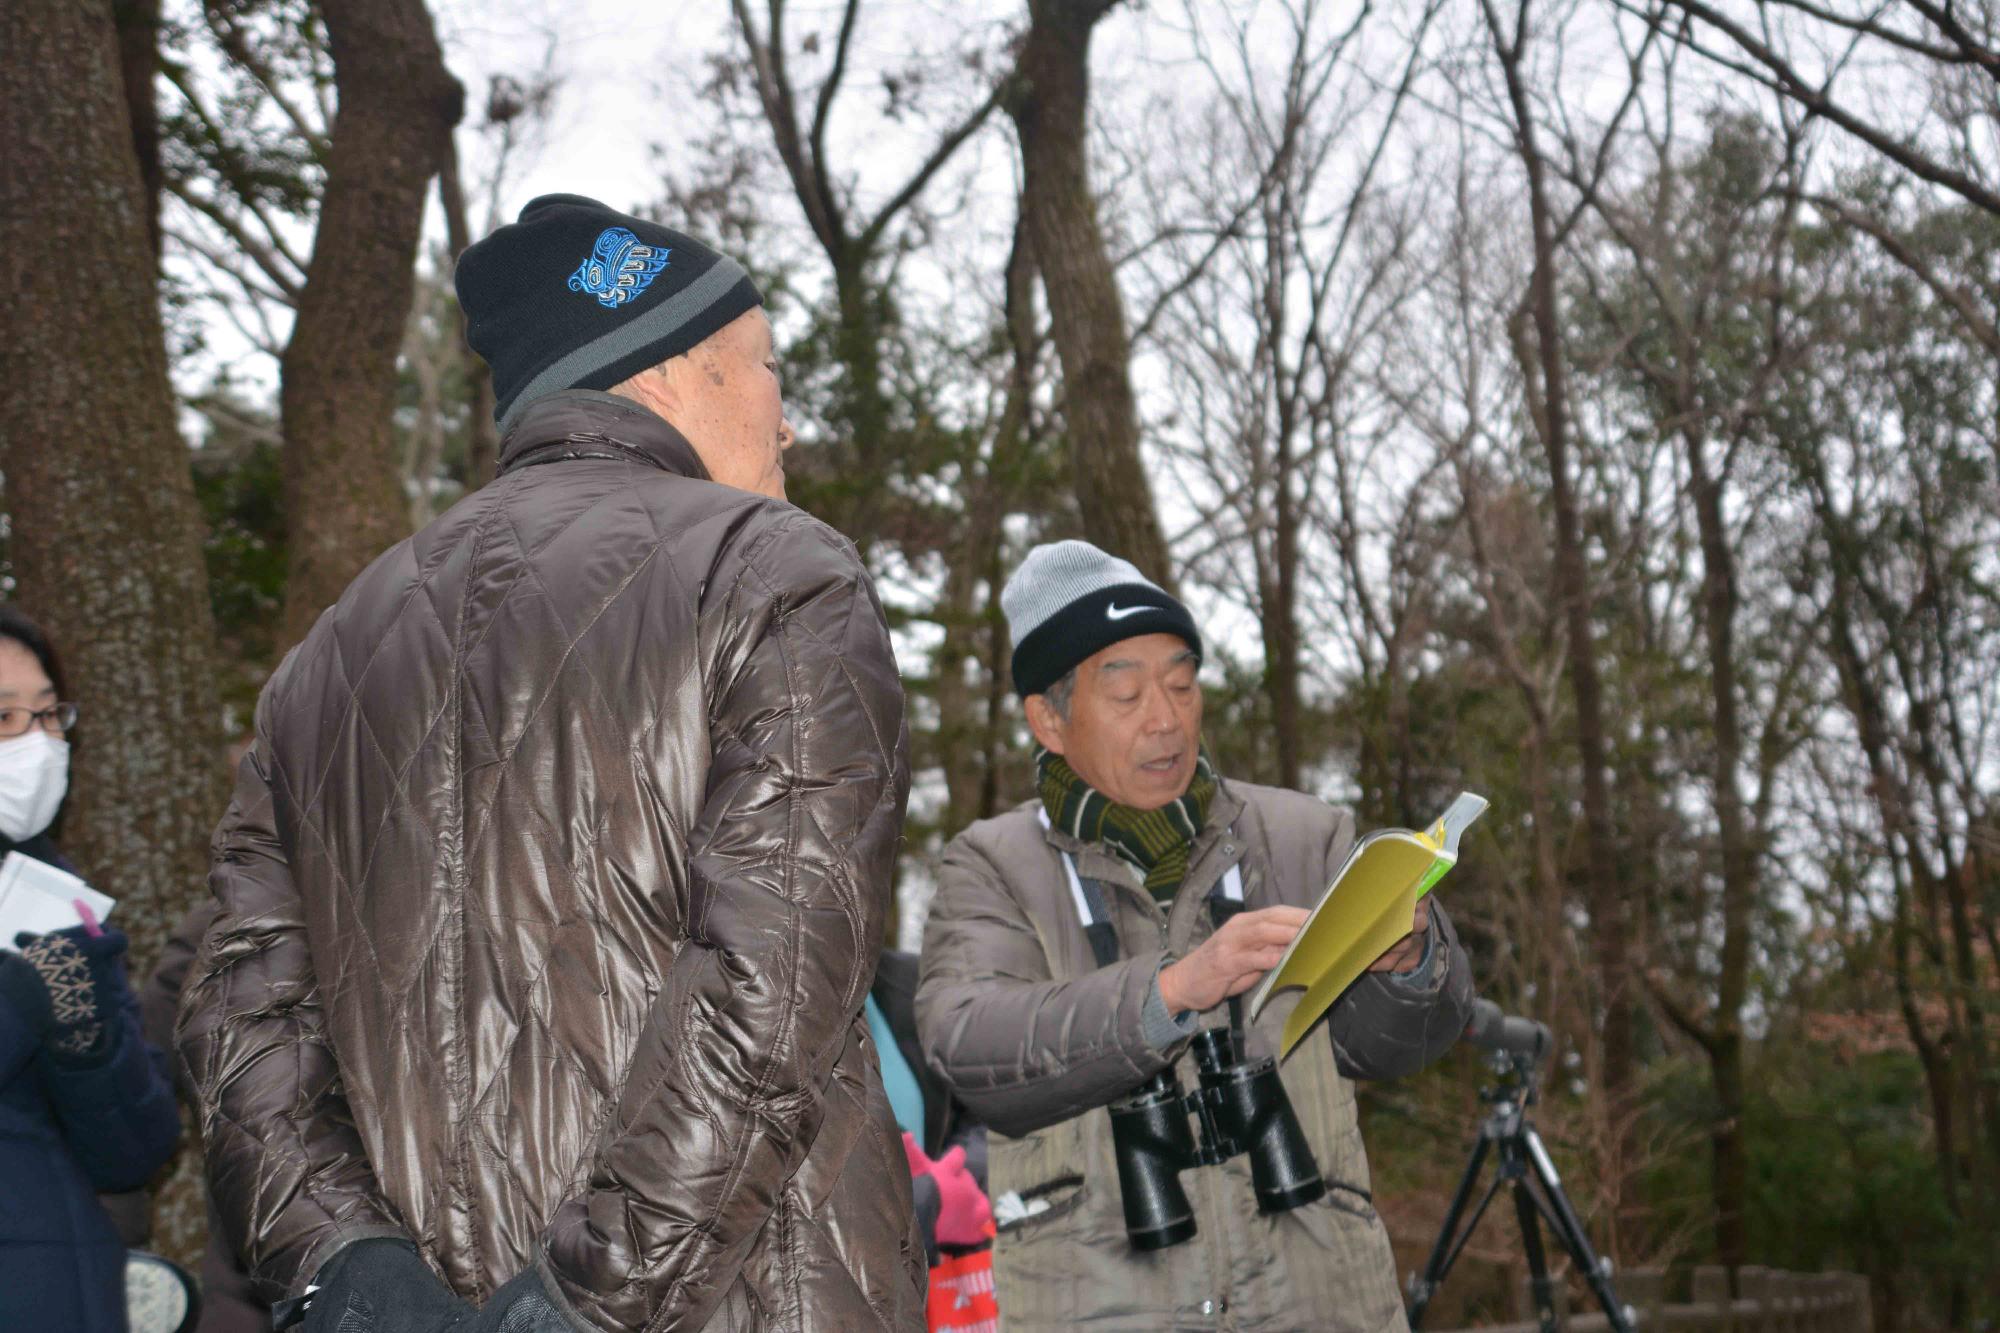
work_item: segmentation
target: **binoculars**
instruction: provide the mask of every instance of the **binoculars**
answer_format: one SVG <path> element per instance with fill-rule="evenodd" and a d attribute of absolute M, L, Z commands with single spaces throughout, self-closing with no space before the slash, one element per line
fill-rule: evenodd
<path fill-rule="evenodd" d="M 1217 1027 L 1200 1032 L 1192 1039 L 1200 1086 L 1185 1096 L 1171 1066 L 1109 1108 L 1128 1239 L 1137 1251 L 1154 1251 L 1187 1241 L 1198 1229 L 1179 1175 L 1183 1169 L 1214 1164 L 1246 1152 L 1250 1157 L 1254 1192 L 1260 1212 L 1277 1214 L 1320 1199 L 1327 1190 L 1278 1075 L 1275 1058 L 1246 1061 L 1241 1030 Z"/>

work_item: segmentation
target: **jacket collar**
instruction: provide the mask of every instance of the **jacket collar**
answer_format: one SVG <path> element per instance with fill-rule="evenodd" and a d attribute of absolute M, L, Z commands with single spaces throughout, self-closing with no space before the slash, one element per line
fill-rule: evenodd
<path fill-rule="evenodd" d="M 523 467 L 578 458 L 608 458 L 640 461 L 668 472 L 700 480 L 711 478 L 692 446 L 675 427 L 650 410 L 626 398 L 593 390 L 565 390 L 542 397 L 527 408 L 500 445 L 498 473 L 502 475 Z"/>

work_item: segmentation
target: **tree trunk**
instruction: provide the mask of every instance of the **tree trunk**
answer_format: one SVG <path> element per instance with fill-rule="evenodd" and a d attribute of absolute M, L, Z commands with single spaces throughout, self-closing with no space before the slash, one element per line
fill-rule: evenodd
<path fill-rule="evenodd" d="M 1006 627 L 998 602 L 1004 579 L 1004 522 L 1022 494 L 1022 461 L 1030 447 L 1030 406 L 1036 383 L 1035 364 L 1039 345 L 1033 301 L 1035 265 L 1019 218 L 1005 271 L 1003 312 L 1013 357 L 1003 408 L 988 461 L 965 488 L 962 539 L 947 548 L 945 595 L 939 608 L 945 617 L 945 636 L 935 660 L 939 721 L 935 739 L 946 777 L 948 801 L 940 834 L 947 841 L 975 821 L 1001 812 L 1000 770 L 1004 733 L 995 710 L 1004 710 Z"/>
<path fill-rule="evenodd" d="M 1291 441 L 1281 436 L 1278 448 L 1272 563 L 1270 586 L 1263 590 L 1260 623 L 1265 655 L 1264 688 L 1271 707 L 1276 746 L 1275 784 L 1293 791 L 1301 788 L 1304 781 L 1305 738 L 1303 732 L 1301 644 L 1297 612 L 1299 549 L 1299 517 L 1293 495 Z"/>
<path fill-rule="evenodd" d="M 1071 444 L 1074 481 L 1086 537 L 1131 562 L 1165 588 L 1175 588 L 1163 534 L 1140 453 L 1136 406 L 1129 370 L 1129 346 L 1122 301 L 1089 184 L 1086 156 L 1089 43 L 1095 25 L 1113 5 L 1105 0 L 1029 0 L 1030 23 L 1017 69 L 1018 83 L 1007 107 L 1017 126 L 1024 164 L 1023 194 L 1030 239 L 1041 273 L 1063 377 L 1062 404 Z"/>
<path fill-rule="evenodd" d="M 1717 1002 L 1710 1055 L 1716 1100 L 1712 1140 L 1717 1257 L 1732 1273 L 1750 1260 L 1744 1221 L 1748 1169 L 1743 1137 L 1744 1087 L 1742 1019 L 1748 991 L 1752 908 L 1757 894 L 1758 858 L 1739 785 L 1743 745 L 1737 702 L 1738 669 L 1734 653 L 1735 620 L 1738 601 L 1734 556 L 1722 513 L 1723 480 L 1712 472 L 1704 440 L 1693 430 L 1684 435 L 1703 560 L 1702 597 L 1713 701 L 1712 785 L 1720 844 L 1723 926 Z"/>
<path fill-rule="evenodd" d="M 1301 644 L 1297 607 L 1300 562 L 1299 433 L 1305 427 L 1298 401 L 1299 368 L 1285 368 L 1282 343 L 1287 325 L 1287 285 L 1293 276 L 1288 254 L 1302 247 L 1289 187 L 1289 148 L 1285 149 L 1285 170 L 1272 172 L 1287 184 L 1265 209 L 1264 284 L 1262 295 L 1275 414 L 1271 456 L 1271 531 L 1268 586 L 1260 590 L 1261 629 L 1265 660 L 1264 684 L 1271 705 L 1276 744 L 1276 785 L 1295 791 L 1303 785 L 1304 755 Z"/>
<path fill-rule="evenodd" d="M 490 367 L 465 342 L 463 318 L 461 314 L 459 343 L 469 395 L 466 494 L 474 491 L 493 478 L 497 467 L 498 435 L 495 398 Z M 447 240 L 454 268 L 459 258 L 473 242 L 454 136 L 445 137 L 445 155 L 439 174 L 439 196 L 447 227 Z"/>
<path fill-rule="evenodd" d="M 155 86 L 159 65 L 160 0 L 114 0 L 113 11 L 118 35 L 120 70 L 128 112 L 128 120 L 142 185 L 148 242 L 156 265 L 161 252 L 160 197 L 164 182 L 160 151 L 160 125 Z"/>
<path fill-rule="evenodd" d="M 11 304 L 0 352 L 0 466 L 4 468 L 18 606 L 44 624 L 66 658 L 71 693 L 84 708 L 60 839 L 89 880 L 121 901 L 117 920 L 134 939 L 133 973 L 143 975 L 168 928 L 205 879 L 208 837 L 222 809 L 220 720 L 213 675 L 213 629 L 187 448 L 177 432 L 147 232 L 146 194 L 131 138 L 114 20 L 109 0 L 11 0 L 0 12 L 0 275 Z"/>
<path fill-rule="evenodd" d="M 833 346 L 838 372 L 835 389 L 836 428 L 846 437 L 835 443 L 840 473 L 822 490 L 837 503 L 831 509 L 842 520 L 836 525 L 854 541 L 866 561 L 878 536 L 885 496 L 881 480 L 888 466 L 888 455 L 900 447 L 892 436 L 892 408 L 883 383 L 882 357 L 884 292 L 868 273 L 875 254 L 857 245 L 844 244 L 828 254 L 835 286 L 838 322 L 834 331 Z"/>
<path fill-rule="evenodd" d="M 314 251 L 290 342 L 283 357 L 281 405 L 285 437 L 285 494 L 292 555 L 282 639 L 295 644 L 365 564 L 408 532 L 408 511 L 392 429 L 397 355 L 413 295 L 413 269 L 425 191 L 444 161 L 449 135 L 462 110 L 463 89 L 444 67 L 430 17 L 420 0 L 326 0 L 322 7 L 335 64 L 338 100 Z"/>
<path fill-rule="evenodd" d="M 1603 1105 L 1617 1130 L 1606 1182 L 1613 1200 L 1623 1198 L 1623 1174 L 1631 1166 L 1628 1123 L 1634 1072 L 1629 919 L 1617 865 L 1608 778 L 1608 749 L 1588 571 L 1574 471 L 1566 356 L 1558 300 L 1558 249 L 1555 220 L 1522 57 L 1527 27 L 1526 0 L 1521 0 L 1515 39 L 1510 45 L 1489 0 L 1484 12 L 1503 71 L 1512 112 L 1515 145 L 1527 178 L 1534 261 L 1525 301 L 1511 322 L 1516 357 L 1525 380 L 1533 424 L 1546 458 L 1555 531 L 1554 584 L 1569 643 L 1568 673 L 1580 758 L 1591 940 L 1603 1026 L 1599 1079 Z M 1620 1230 L 1614 1211 L 1613 1250 Z"/>

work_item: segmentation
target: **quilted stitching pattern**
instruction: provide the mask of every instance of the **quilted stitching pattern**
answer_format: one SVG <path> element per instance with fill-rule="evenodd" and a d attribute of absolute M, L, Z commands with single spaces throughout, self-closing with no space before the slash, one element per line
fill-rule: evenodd
<path fill-rule="evenodd" d="M 606 1328 L 699 1327 L 715 1312 L 794 1309 L 803 1288 L 829 1327 L 921 1323 L 922 1273 L 903 1221 L 832 1187 L 851 1153 L 895 1146 L 886 1112 L 833 1089 L 872 1074 L 872 1053 L 851 1037 L 883 935 L 908 777 L 902 699 L 878 602 L 849 544 L 797 510 L 668 472 L 687 448 L 663 425 L 604 450 L 613 422 L 594 421 L 595 457 L 513 471 L 374 563 L 271 681 L 231 812 L 218 833 L 214 888 L 223 905 L 183 1009 L 184 1039 L 197 1077 L 218 1202 L 266 1279 L 286 1286 L 307 1278 L 346 1226 L 401 1226 L 465 1296 L 481 1300 L 546 1249 L 552 1274 L 580 1315 Z M 561 395 L 523 421 L 523 433 L 590 416 Z"/>

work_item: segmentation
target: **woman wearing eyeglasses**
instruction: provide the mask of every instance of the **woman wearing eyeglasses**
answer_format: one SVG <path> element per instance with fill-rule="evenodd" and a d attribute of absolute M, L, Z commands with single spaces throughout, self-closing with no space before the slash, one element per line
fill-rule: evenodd
<path fill-rule="evenodd" d="M 164 1055 L 145 1044 L 123 969 L 125 937 L 113 927 L 96 928 L 87 921 L 79 927 L 0 941 L 0 1329 L 58 1329 L 80 1333 L 126 1333 L 125 1251 L 95 1193 L 137 1188 L 169 1158 L 180 1130 Z M 0 854 L 15 852 L 69 870 L 47 832 L 68 789 L 68 734 L 78 707 L 62 697 L 61 669 L 53 648 L 37 625 L 10 607 L 0 605 Z"/>

